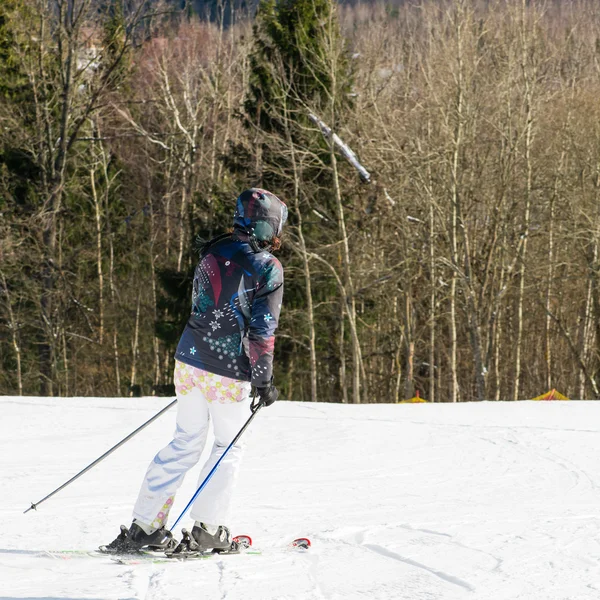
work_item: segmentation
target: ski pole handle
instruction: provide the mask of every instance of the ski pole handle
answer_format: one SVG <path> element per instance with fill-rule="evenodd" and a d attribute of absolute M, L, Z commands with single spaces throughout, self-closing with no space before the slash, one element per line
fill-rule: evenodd
<path fill-rule="evenodd" d="M 264 406 L 264 401 L 256 394 L 253 398 L 250 407 L 252 413 L 254 413 Z"/>

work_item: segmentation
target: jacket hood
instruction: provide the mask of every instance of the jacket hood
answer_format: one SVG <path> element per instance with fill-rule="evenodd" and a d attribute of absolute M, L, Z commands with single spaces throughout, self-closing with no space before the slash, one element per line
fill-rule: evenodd
<path fill-rule="evenodd" d="M 288 215 L 288 210 L 286 204 L 273 194 L 265 190 L 257 188 L 252 188 L 245 191 L 238 197 L 234 217 L 234 230 L 245 233 L 261 241 L 269 241 L 280 235 Z"/>

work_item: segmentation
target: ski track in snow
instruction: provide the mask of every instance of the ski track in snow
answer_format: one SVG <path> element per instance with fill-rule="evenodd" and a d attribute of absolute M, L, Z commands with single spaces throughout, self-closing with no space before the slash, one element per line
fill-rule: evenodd
<path fill-rule="evenodd" d="M 600 402 L 533 402 L 448 405 L 343 405 L 278 402 L 258 417 L 247 435 L 247 451 L 239 480 L 232 532 L 250 534 L 262 555 L 216 557 L 203 561 L 120 565 L 106 557 L 50 552 L 60 550 L 91 550 L 115 537 L 120 523 L 130 523 L 130 512 L 148 462 L 169 440 L 175 424 L 173 409 L 85 475 L 38 508 L 24 515 L 23 511 L 92 461 L 171 401 L 157 398 L 0 398 L 0 483 L 11 499 L 0 507 L 4 531 L 0 552 L 0 600 L 600 600 L 600 434 L 600 426 Z M 189 475 L 175 501 L 171 521 L 178 515 L 197 486 L 198 466 Z M 286 544 L 299 535 L 311 538 L 314 546 L 307 552 L 288 550 Z"/>
<path fill-rule="evenodd" d="M 458 586 L 470 591 L 475 591 L 474 586 L 454 576 L 435 569 L 406 557 L 404 557 L 381 546 L 373 544 L 364 544 L 364 547 L 379 554 L 407 564 L 431 573 L 442 580 Z"/>
<path fill-rule="evenodd" d="M 432 574 L 444 582 L 452 584 L 471 592 L 475 590 L 474 586 L 456 576 L 435 569 L 424 564 L 401 555 L 387 548 L 377 544 L 367 543 L 367 539 L 374 536 L 374 532 L 370 532 L 367 530 L 358 529 L 354 531 L 343 528 L 327 537 L 317 536 L 317 539 L 324 542 L 330 542 L 337 541 L 338 545 L 343 544 L 356 547 L 383 557 L 397 561 Z M 448 534 L 413 528 L 407 525 L 399 525 L 399 527 L 413 531 L 421 531 L 435 535 L 449 538 L 453 537 Z"/>

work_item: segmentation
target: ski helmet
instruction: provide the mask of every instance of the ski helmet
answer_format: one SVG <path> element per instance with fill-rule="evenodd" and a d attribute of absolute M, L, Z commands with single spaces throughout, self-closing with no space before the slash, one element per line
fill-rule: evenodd
<path fill-rule="evenodd" d="M 246 233 L 260 241 L 268 242 L 280 235 L 288 215 L 287 205 L 269 191 L 257 188 L 252 188 L 245 191 L 238 197 L 234 217 L 234 229 Z"/>

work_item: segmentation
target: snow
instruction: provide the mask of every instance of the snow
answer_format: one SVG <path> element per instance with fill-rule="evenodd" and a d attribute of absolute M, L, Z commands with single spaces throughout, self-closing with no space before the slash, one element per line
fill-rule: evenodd
<path fill-rule="evenodd" d="M 0 402 L 0 484 L 5 498 L 0 509 L 3 536 L 0 545 L 0 600 L 197 600 L 385 599 L 428 600 L 599 600 L 600 588 L 600 402 L 538 402 L 419 405 L 376 404 L 359 406 L 281 402 L 260 412 L 247 434 L 247 450 L 239 481 L 232 531 L 251 535 L 262 555 L 231 556 L 187 563 L 120 565 L 105 557 L 75 556 L 55 559 L 44 550 L 91 550 L 114 539 L 120 523 L 129 524 L 131 509 L 147 465 L 157 450 L 168 442 L 174 426 L 174 408 L 78 480 L 31 512 L 22 511 L 60 485 L 165 406 L 170 399 L 144 398 L 133 399 L 1 397 Z M 198 466 L 188 476 L 176 500 L 170 523 L 175 520 L 197 487 Z M 285 549 L 288 542 L 298 536 L 310 536 L 314 546 L 307 553 Z"/>

